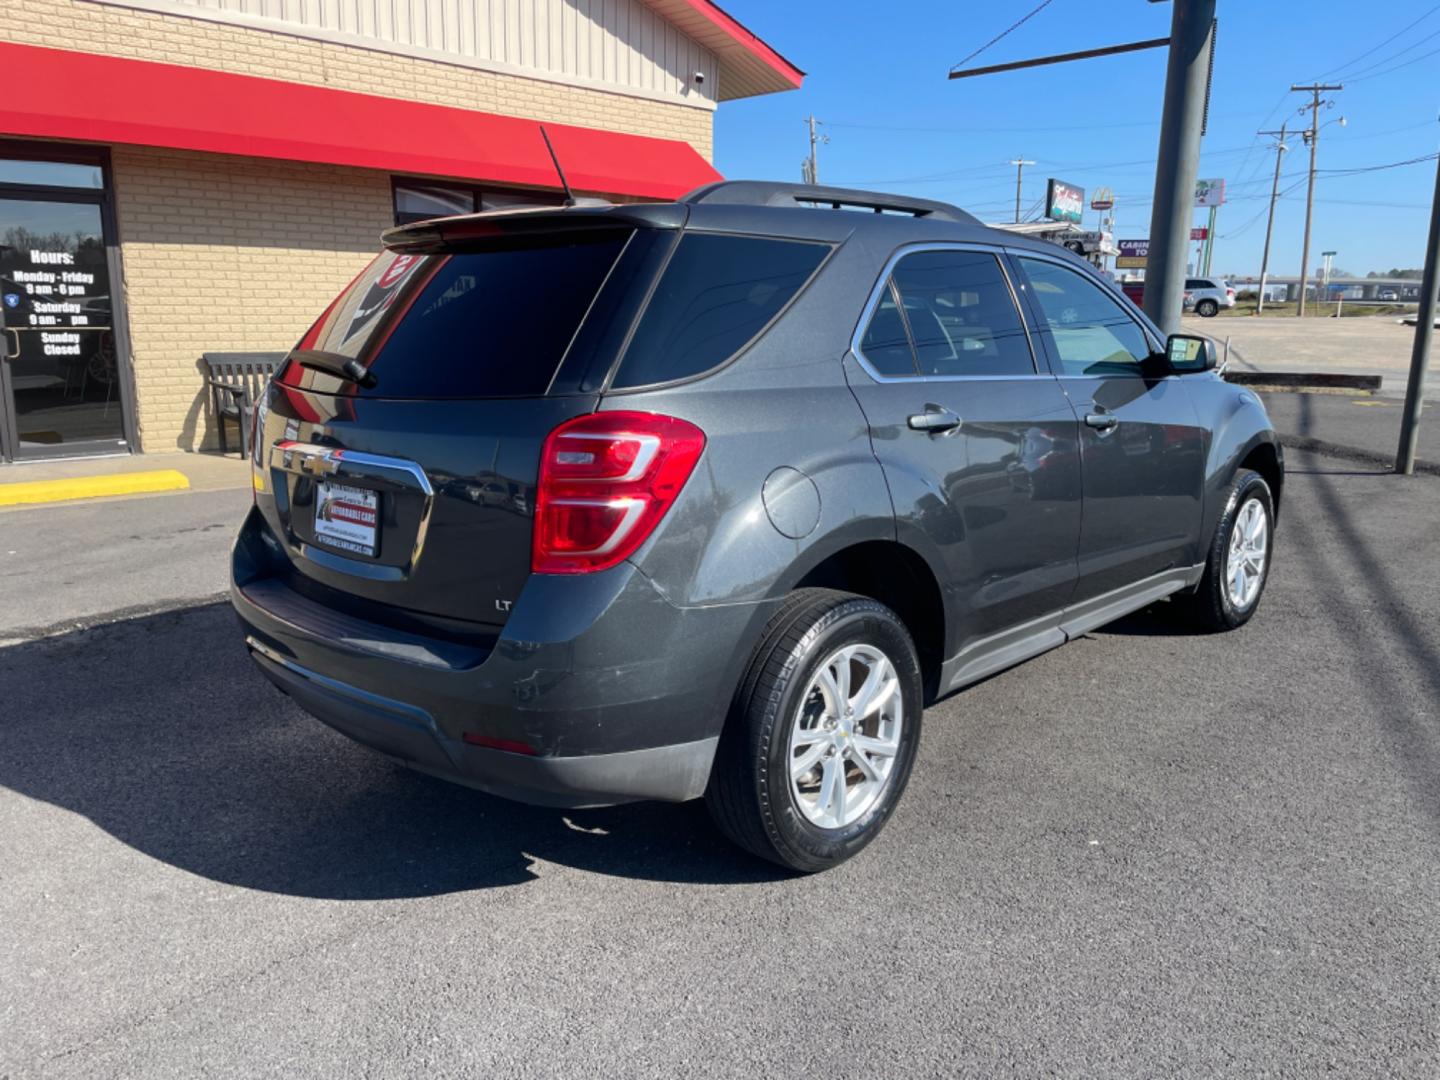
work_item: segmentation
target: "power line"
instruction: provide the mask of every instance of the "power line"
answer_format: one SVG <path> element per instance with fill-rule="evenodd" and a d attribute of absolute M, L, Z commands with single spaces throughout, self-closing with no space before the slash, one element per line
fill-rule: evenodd
<path fill-rule="evenodd" d="M 1054 0 L 1043 0 L 1040 4 L 998 35 L 990 40 L 957 63 L 949 70 L 953 72 L 1000 41 L 1033 17 L 1050 4 Z"/>
<path fill-rule="evenodd" d="M 1347 80 L 1352 81 L 1390 63 L 1428 41 L 1440 35 L 1440 30 L 1436 30 L 1419 39 L 1402 49 L 1384 58 L 1344 76 Z"/>
<path fill-rule="evenodd" d="M 1384 76 L 1412 65 L 1440 53 L 1440 49 L 1436 49 L 1413 58 L 1403 63 L 1351 80 L 1355 82 L 1366 81 Z"/>
<path fill-rule="evenodd" d="M 1383 41 L 1348 61 L 1315 77 L 1314 81 L 1329 77 L 1351 66 L 1361 60 L 1371 55 L 1438 11 L 1440 11 L 1440 4 L 1437 4 L 1419 17 Z"/>
<path fill-rule="evenodd" d="M 925 126 L 898 126 L 890 124 L 874 124 L 829 122 L 827 126 L 854 129 L 909 133 L 965 134 L 984 133 L 1042 133 L 1121 129 L 1159 126 L 1157 121 L 1146 121 L 1114 124 L 1092 125 L 1068 125 L 1023 127 L 1007 126 L 966 126 L 962 127 L 944 126 L 937 127 Z"/>
<path fill-rule="evenodd" d="M 1321 178 L 1336 178 L 1363 173 L 1392 169 L 1435 160 L 1440 157 L 1440 153 L 1430 154 L 1387 164 L 1343 169 L 1321 169 L 1316 172 L 1320 174 L 1326 174 Z"/>

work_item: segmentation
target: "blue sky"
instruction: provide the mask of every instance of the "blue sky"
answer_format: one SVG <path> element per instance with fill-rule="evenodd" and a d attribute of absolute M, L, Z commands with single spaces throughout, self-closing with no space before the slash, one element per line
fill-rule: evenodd
<path fill-rule="evenodd" d="M 986 4 L 949 0 L 723 0 L 723 6 L 808 74 L 802 90 L 723 104 L 716 121 L 716 165 L 728 177 L 796 180 L 808 146 L 804 117 L 814 112 L 831 141 L 819 149 L 821 182 L 872 187 L 953 201 L 987 220 L 1012 220 L 1016 156 L 1039 162 L 1025 171 L 1023 208 L 1040 202 L 1049 175 L 1092 189 L 1107 185 L 1115 191 L 1118 238 L 1147 236 L 1165 64 L 1162 49 L 951 82 L 949 68 L 1036 6 L 1040 0 L 1007 0 Z M 1336 170 L 1388 164 L 1440 150 L 1440 4 L 1418 0 L 1368 7 L 1338 0 L 1314 0 L 1307 4 L 1221 0 L 1208 133 L 1203 142 L 1200 176 L 1226 178 L 1230 200 L 1219 212 L 1214 269 L 1224 273 L 1258 273 L 1274 159 L 1272 140 L 1255 137 L 1256 130 L 1309 124 L 1295 112 L 1309 96 L 1287 92 L 1290 84 L 1319 80 L 1346 84 L 1321 122 L 1346 117 L 1321 131 L 1318 166 Z M 1325 177 L 1317 183 L 1312 267 L 1322 250 L 1337 250 L 1336 266 L 1355 273 L 1421 265 L 1435 175 L 1434 161 L 1388 170 Z M 1167 35 L 1171 5 L 1143 0 L 1052 0 L 1049 5 L 967 67 Z M 1308 151 L 1297 136 L 1285 157 L 1272 253 L 1271 272 L 1293 274 L 1299 270 Z"/>

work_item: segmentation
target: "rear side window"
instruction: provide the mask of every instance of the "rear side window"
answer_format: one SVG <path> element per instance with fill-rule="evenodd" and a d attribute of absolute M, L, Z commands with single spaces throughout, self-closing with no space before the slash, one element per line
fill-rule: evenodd
<path fill-rule="evenodd" d="M 891 275 L 910 328 L 921 376 L 1025 375 L 1035 373 L 1034 361 L 1018 309 L 997 257 L 984 251 L 936 250 L 915 253 L 902 258 Z"/>
<path fill-rule="evenodd" d="M 385 398 L 522 397 L 544 395 L 595 297 L 631 235 L 629 229 L 495 242 L 482 249 L 426 257 L 384 255 L 345 293 L 310 347 L 364 358 L 376 378 L 376 386 L 364 390 L 345 383 L 346 393 Z M 384 313 L 392 308 L 400 314 L 386 338 Z"/>
<path fill-rule="evenodd" d="M 687 378 L 711 370 L 729 359 L 761 331 L 799 291 L 825 258 L 830 247 L 818 243 L 688 232 L 682 236 L 645 310 L 612 385 L 616 388 L 631 388 Z"/>
<path fill-rule="evenodd" d="M 882 376 L 1002 376 L 1035 374 L 1035 365 L 1021 316 L 998 258 L 990 252 L 943 249 L 910 253 L 899 260 L 863 335 L 860 348 L 869 366 Z"/>
<path fill-rule="evenodd" d="M 913 376 L 917 374 L 915 357 L 904 321 L 901 316 L 892 284 L 888 283 L 866 329 L 861 345 L 864 357 L 880 376 L 891 377 Z"/>

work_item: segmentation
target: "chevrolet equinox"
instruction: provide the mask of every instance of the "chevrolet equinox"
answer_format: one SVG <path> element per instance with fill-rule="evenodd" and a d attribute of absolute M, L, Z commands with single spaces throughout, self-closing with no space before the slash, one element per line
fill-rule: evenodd
<path fill-rule="evenodd" d="M 572 807 L 704 797 L 720 830 L 746 849 L 799 871 L 823 870 L 853 855 L 877 835 L 902 795 L 917 752 L 923 708 L 940 697 L 1165 597 L 1200 629 L 1233 629 L 1253 616 L 1266 583 L 1283 477 L 1282 448 L 1257 397 L 1221 379 L 1208 339 L 1164 335 L 1089 264 L 1056 246 L 991 229 L 949 204 L 829 188 L 727 181 L 669 203 L 504 210 L 405 225 L 385 233 L 383 250 L 298 341 L 255 409 L 254 503 L 234 547 L 232 595 L 254 663 L 304 709 L 354 740 L 417 769 L 525 802 Z"/>

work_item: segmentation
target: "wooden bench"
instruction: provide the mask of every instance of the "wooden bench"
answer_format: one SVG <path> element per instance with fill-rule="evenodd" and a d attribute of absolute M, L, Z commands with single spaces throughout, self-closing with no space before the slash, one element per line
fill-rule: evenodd
<path fill-rule="evenodd" d="M 218 429 L 221 453 L 228 453 L 225 420 L 232 420 L 238 425 L 241 456 L 246 457 L 250 451 L 249 440 L 253 410 L 269 379 L 281 364 L 287 354 L 283 352 L 212 352 L 201 355 Z"/>

